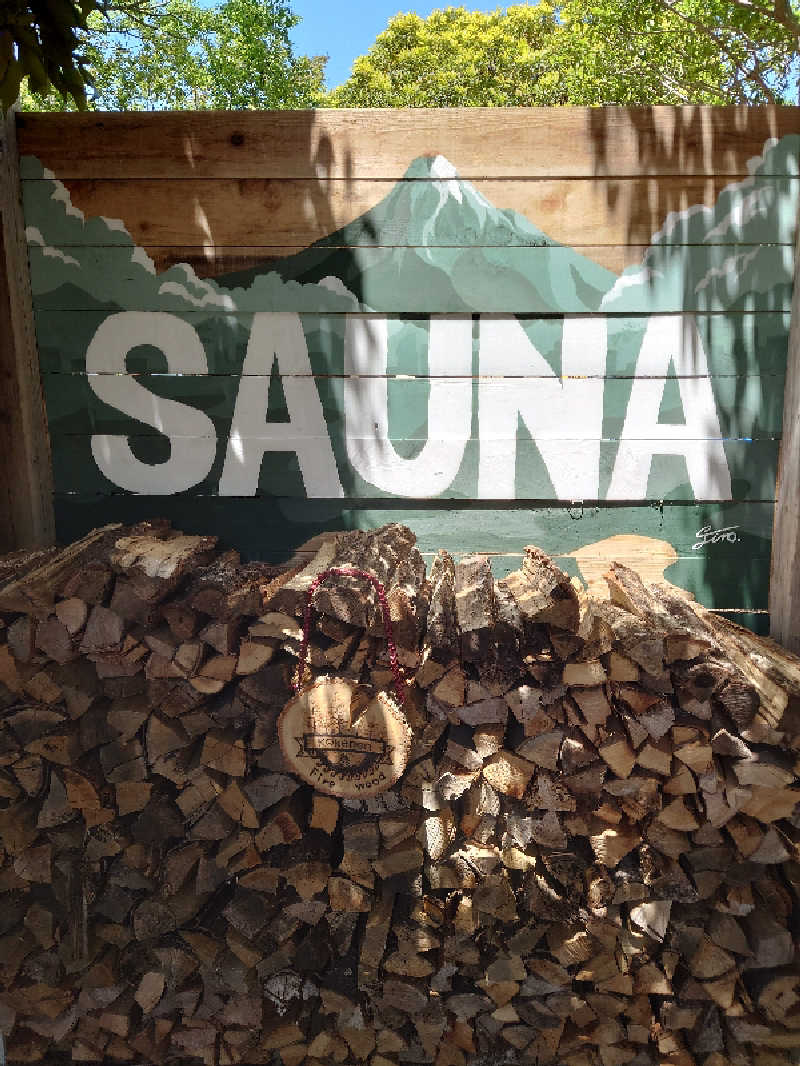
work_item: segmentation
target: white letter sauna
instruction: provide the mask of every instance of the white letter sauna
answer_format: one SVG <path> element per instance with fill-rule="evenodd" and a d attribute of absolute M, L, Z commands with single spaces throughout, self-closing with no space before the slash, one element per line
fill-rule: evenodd
<path fill-rule="evenodd" d="M 274 452 L 294 452 L 308 498 L 342 498 L 343 484 L 355 474 L 383 494 L 419 499 L 446 495 L 459 473 L 469 441 L 478 433 L 477 499 L 515 499 L 520 430 L 531 436 L 558 500 L 595 500 L 600 496 L 607 353 L 607 319 L 602 315 L 563 317 L 559 376 L 513 315 L 429 315 L 427 409 L 413 411 L 427 427 L 427 437 L 414 457 L 403 458 L 390 434 L 389 328 L 387 316 L 355 314 L 345 316 L 342 409 L 336 420 L 343 426 L 347 472 L 338 468 L 299 313 L 258 311 L 253 316 L 217 490 L 221 496 L 256 496 L 262 467 Z M 199 335 L 187 321 L 167 312 L 120 312 L 102 321 L 87 350 L 86 367 L 92 392 L 107 405 L 169 438 L 170 454 L 167 461 L 151 465 L 137 458 L 123 434 L 93 434 L 92 455 L 105 477 L 124 490 L 144 494 L 172 494 L 191 488 L 209 476 L 220 444 L 212 419 L 191 405 L 157 396 L 126 371 L 126 357 L 134 348 L 146 345 L 161 350 L 171 373 L 208 375 L 208 363 Z M 731 500 L 731 481 L 703 343 L 692 316 L 652 317 L 643 337 L 605 498 L 645 500 L 652 460 L 657 455 L 683 456 L 696 499 Z M 677 373 L 683 424 L 659 423 L 659 408 L 670 363 Z M 270 374 L 279 374 L 289 420 L 268 421 L 267 405 Z"/>

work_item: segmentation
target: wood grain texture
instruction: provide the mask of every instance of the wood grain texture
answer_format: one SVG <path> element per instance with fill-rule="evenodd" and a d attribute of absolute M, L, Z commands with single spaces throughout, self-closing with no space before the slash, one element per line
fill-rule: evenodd
<path fill-rule="evenodd" d="M 800 263 L 796 249 L 795 274 L 783 414 L 783 436 L 778 473 L 769 598 L 771 636 L 792 651 L 800 654 L 800 490 L 800 357 Z"/>
<path fill-rule="evenodd" d="M 798 801 L 800 660 L 689 601 L 654 566 L 627 569 L 612 560 L 647 550 L 636 535 L 592 545 L 607 574 L 605 593 L 580 595 L 572 577 L 535 545 L 516 553 L 514 571 L 496 584 L 486 558 L 437 556 L 430 584 L 412 531 L 399 524 L 322 536 L 287 570 L 246 563 L 210 538 L 169 531 L 164 524 L 120 531 L 62 586 L 57 562 L 14 579 L 10 624 L 0 632 L 2 795 L 5 901 L 3 1024 L 10 1063 L 108 1062 L 301 1065 L 386 1066 L 416 1059 L 442 1066 L 512 1063 L 692 1066 L 697 1061 L 775 1066 L 793 1058 L 778 1052 L 797 1046 L 792 817 Z M 376 595 L 363 571 L 379 579 L 392 615 L 399 671 Z M 301 625 L 308 589 L 317 610 L 310 632 Z M 406 723 L 389 705 L 392 673 Z M 657 540 L 647 546 L 666 563 L 673 548 Z M 82 610 L 71 629 L 61 616 L 69 603 Z M 298 671 L 309 683 L 294 700 L 290 688 Z M 313 589 L 331 567 L 336 580 Z"/>
<path fill-rule="evenodd" d="M 20 118 L 20 152 L 37 156 L 63 178 L 173 177 L 282 178 L 400 178 L 414 156 L 443 154 L 457 166 L 465 178 L 532 176 L 550 177 L 747 175 L 747 160 L 760 153 L 766 139 L 800 132 L 797 107 L 658 107 L 624 108 L 584 108 L 327 110 L 296 112 L 73 114 L 26 114 Z"/>
<path fill-rule="evenodd" d="M 152 244 L 176 247 L 258 245 L 306 247 L 329 236 L 377 206 L 390 192 L 395 198 L 434 180 L 292 179 L 182 177 L 157 179 L 66 179 L 73 205 L 89 217 L 122 218 L 135 243 L 149 249 Z M 680 212 L 699 204 L 713 205 L 730 180 L 729 176 L 669 176 L 611 179 L 601 176 L 574 178 L 475 179 L 471 186 L 496 208 L 514 210 L 530 220 L 553 241 L 567 245 L 628 246 L 648 243 L 669 212 Z M 457 233 L 428 236 L 424 231 L 428 219 L 399 214 L 382 222 L 378 232 L 368 226 L 357 228 L 347 243 L 354 247 L 413 247 L 443 244 L 464 247 L 506 247 L 511 243 L 535 245 L 542 237 L 502 231 L 490 236 L 466 224 Z M 759 178 L 753 181 L 753 194 L 785 199 L 800 179 Z M 708 243 L 735 244 L 736 228 L 731 226 Z M 23 182 L 23 197 L 30 202 L 37 193 L 38 179 Z M 680 226 L 666 238 L 673 245 L 691 240 Z M 48 239 L 62 247 L 70 247 L 70 236 L 51 231 Z M 763 241 L 774 241 L 770 218 L 764 217 Z"/>
<path fill-rule="evenodd" d="M 393 698 L 380 692 L 365 706 L 358 704 L 355 684 L 338 678 L 324 678 L 302 688 L 282 711 L 276 727 L 285 762 L 292 772 L 323 794 L 347 798 L 378 795 L 394 785 L 404 773 L 410 752 L 412 735 L 407 720 Z"/>
<path fill-rule="evenodd" d="M 14 117 L 12 112 L 6 119 L 0 118 L 0 338 L 0 511 L 0 552 L 23 548 L 45 546 L 53 543 L 52 479 L 46 422 L 40 386 L 21 202 Z"/>

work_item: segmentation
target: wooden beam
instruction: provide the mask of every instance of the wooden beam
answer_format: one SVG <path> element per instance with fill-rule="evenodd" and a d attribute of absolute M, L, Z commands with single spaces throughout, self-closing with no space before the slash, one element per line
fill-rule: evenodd
<path fill-rule="evenodd" d="M 772 547 L 769 602 L 771 636 L 789 650 L 800 653 L 800 224 L 798 226 L 795 254 L 794 281 L 787 359 L 781 446 L 778 474 Z"/>
<path fill-rule="evenodd" d="M 0 121 L 0 553 L 19 548 L 45 546 L 54 542 L 53 492 L 49 442 L 41 385 L 33 320 L 28 258 L 22 211 L 14 112 Z"/>
<path fill-rule="evenodd" d="M 656 176 L 710 176 L 747 177 L 748 160 L 762 152 L 765 140 L 798 133 L 797 107 L 663 107 L 584 107 L 330 109 L 268 112 L 26 113 L 17 121 L 22 155 L 34 155 L 46 166 L 57 169 L 61 180 L 137 178 L 312 178 L 399 180 L 414 157 L 442 154 L 455 165 L 462 179 Z"/>
<path fill-rule="evenodd" d="M 392 190 L 390 182 L 355 177 L 349 181 L 320 179 L 200 178 L 176 177 L 65 180 L 72 204 L 88 217 L 123 218 L 133 240 L 152 256 L 166 246 L 180 263 L 199 248 L 206 257 L 210 232 L 215 250 L 242 249 L 266 239 L 279 256 L 282 248 L 305 248 L 377 207 Z M 600 176 L 590 181 L 584 178 L 521 178 L 473 179 L 471 185 L 490 203 L 522 213 L 553 240 L 576 249 L 587 244 L 620 250 L 634 244 L 640 255 L 669 212 L 679 212 L 689 204 L 712 206 L 730 182 L 730 177 L 677 177 L 673 176 L 608 178 Z M 392 217 L 392 225 L 383 227 L 379 236 L 368 230 L 350 233 L 345 242 L 358 246 L 418 247 L 438 238 L 425 234 L 418 217 Z M 506 240 L 520 240 L 507 232 L 488 237 L 484 229 L 463 230 L 459 238 L 464 247 L 503 246 Z M 43 182 L 37 178 L 24 178 L 25 193 L 33 199 Z M 692 241 L 680 231 L 666 239 L 673 245 Z M 730 244 L 730 232 L 709 240 L 710 244 Z M 254 221 L 263 217 L 264 204 L 269 203 L 268 228 Z M 202 204 L 204 229 L 198 228 L 197 205 Z M 87 239 L 84 234 L 74 234 L 71 241 L 82 246 Z M 265 259 L 264 246 L 254 249 L 256 262 Z M 66 250 L 73 244 L 68 237 L 58 241 L 59 248 Z M 324 210 L 309 212 L 309 203 L 324 203 Z M 758 178 L 759 187 L 773 184 L 778 179 Z"/>

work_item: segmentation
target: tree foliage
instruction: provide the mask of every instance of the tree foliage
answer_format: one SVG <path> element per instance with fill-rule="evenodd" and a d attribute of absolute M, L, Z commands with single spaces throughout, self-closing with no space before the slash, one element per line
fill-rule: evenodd
<path fill-rule="evenodd" d="M 201 7 L 201 0 L 0 0 L 0 100 L 7 108 L 22 83 L 22 107 L 56 109 L 84 106 L 112 110 L 309 107 L 318 104 L 343 107 L 694 104 L 789 102 L 797 100 L 800 0 L 545 0 L 484 13 L 451 6 L 424 19 L 414 14 L 396 15 L 366 54 L 355 61 L 350 79 L 327 95 L 323 94 L 324 57 L 295 56 L 288 33 L 298 20 L 284 0 L 220 0 L 212 7 Z"/>
<path fill-rule="evenodd" d="M 794 103 L 797 99 L 799 21 L 786 0 L 570 0 L 561 8 L 565 24 L 564 42 L 574 62 L 569 66 L 570 88 L 577 102 L 735 104 Z M 581 62 L 583 56 L 593 57 L 591 65 Z"/>
<path fill-rule="evenodd" d="M 328 96 L 328 105 L 344 107 L 430 107 L 539 105 L 567 101 L 561 89 L 559 73 L 547 62 L 551 42 L 558 32 L 554 9 L 541 3 L 534 6 L 521 5 L 487 14 L 454 7 L 434 11 L 426 20 L 415 14 L 401 14 L 391 19 L 386 30 L 380 34 L 368 54 L 355 60 L 351 78 Z"/>
<path fill-rule="evenodd" d="M 16 101 L 22 80 L 26 78 L 32 91 L 44 93 L 54 91 L 73 100 L 78 105 L 84 105 L 87 70 L 80 52 L 82 32 L 86 30 L 88 16 L 101 8 L 102 0 L 5 0 L 0 6 L 0 103 L 4 112 Z"/>
<path fill-rule="evenodd" d="M 93 82 L 87 93 L 88 106 L 100 110 L 211 109 L 260 109 L 305 108 L 313 106 L 323 92 L 324 57 L 295 56 L 288 33 L 299 20 L 282 0 L 226 0 L 210 7 L 203 7 L 195 0 L 166 0 L 144 16 L 136 11 L 120 9 L 89 16 L 84 46 L 85 64 Z M 23 109 L 57 109 L 74 106 L 60 94 L 38 95 L 23 92 Z"/>
<path fill-rule="evenodd" d="M 434 12 L 426 20 L 414 14 L 396 15 L 366 54 L 355 60 L 350 78 L 326 97 L 327 105 L 345 107 L 639 104 L 707 104 L 788 102 L 797 96 L 799 21 L 789 0 L 566 0 L 556 6 L 544 0 L 535 5 L 518 5 L 486 14 L 453 7 Z"/>

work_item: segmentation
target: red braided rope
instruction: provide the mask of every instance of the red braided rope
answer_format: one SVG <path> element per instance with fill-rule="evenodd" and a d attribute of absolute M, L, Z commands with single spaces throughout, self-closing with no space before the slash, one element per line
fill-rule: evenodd
<path fill-rule="evenodd" d="M 294 692 L 299 692 L 306 667 L 306 657 L 309 643 L 313 608 L 312 601 L 316 590 L 328 576 L 333 575 L 362 577 L 368 579 L 373 585 L 376 591 L 382 608 L 384 627 L 397 697 L 401 707 L 404 702 L 406 695 L 400 670 L 393 635 L 389 607 L 383 585 L 375 575 L 367 571 L 356 568 L 332 567 L 319 574 L 312 583 L 307 593 L 303 624 L 303 636 L 299 656 L 297 670 L 293 686 Z"/>

